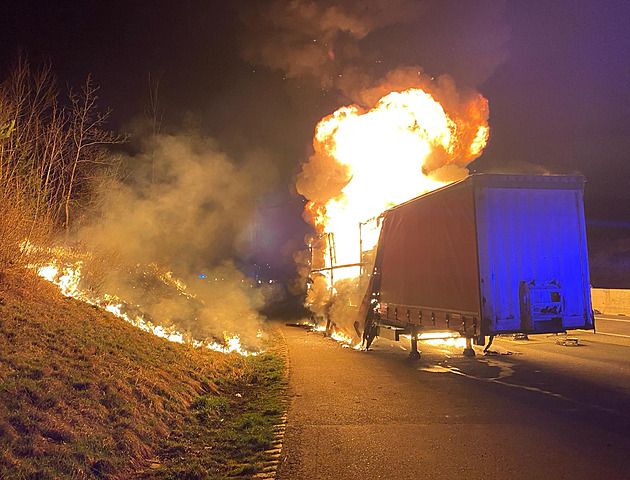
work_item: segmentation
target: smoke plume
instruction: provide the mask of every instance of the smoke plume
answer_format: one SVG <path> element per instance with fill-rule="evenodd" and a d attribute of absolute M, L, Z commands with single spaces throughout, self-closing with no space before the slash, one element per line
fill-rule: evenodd
<path fill-rule="evenodd" d="M 419 13 L 418 3 L 410 0 L 355 0 L 342 2 L 297 0 L 279 0 L 271 2 L 262 2 L 258 7 L 248 10 L 243 16 L 249 32 L 254 32 L 245 49 L 245 57 L 252 62 L 280 70 L 289 78 L 306 76 L 314 78 L 322 87 L 338 87 L 338 79 L 342 78 L 347 68 L 355 64 L 365 63 L 358 42 L 376 29 L 414 20 Z"/>
<path fill-rule="evenodd" d="M 137 306 L 156 324 L 174 327 L 198 340 L 208 339 L 223 340 L 223 334 L 240 334 L 251 345 L 255 340 L 261 318 L 257 311 L 264 305 L 265 291 L 241 273 L 232 259 L 244 257 L 248 248 L 247 227 L 256 205 L 256 199 L 275 183 L 274 169 L 266 159 L 256 155 L 237 164 L 220 151 L 214 141 L 181 135 L 160 135 L 145 145 L 144 152 L 125 160 L 131 171 L 124 182 L 112 180 L 102 186 L 100 193 L 100 214 L 97 221 L 85 226 L 78 236 L 92 251 L 107 252 L 108 258 L 98 270 L 104 273 L 97 288 L 103 292 L 116 295 L 129 305 Z"/>

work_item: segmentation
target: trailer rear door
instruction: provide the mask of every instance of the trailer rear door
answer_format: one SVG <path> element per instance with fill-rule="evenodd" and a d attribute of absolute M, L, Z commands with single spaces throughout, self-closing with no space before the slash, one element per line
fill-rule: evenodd
<path fill-rule="evenodd" d="M 559 331 L 572 328 L 592 328 L 590 293 L 582 197 L 583 177 L 569 176 L 560 177 L 502 176 L 484 175 L 476 179 L 476 206 L 482 306 L 484 322 L 483 329 L 485 334 L 518 331 Z"/>

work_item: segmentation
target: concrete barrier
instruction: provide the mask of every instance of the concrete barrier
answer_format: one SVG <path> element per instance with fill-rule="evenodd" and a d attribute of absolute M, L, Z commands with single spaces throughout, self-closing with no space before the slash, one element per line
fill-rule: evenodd
<path fill-rule="evenodd" d="M 626 289 L 608 289 L 592 288 L 591 293 L 593 309 L 599 311 L 603 314 L 617 315 L 620 314 L 630 315 L 630 290 Z"/>

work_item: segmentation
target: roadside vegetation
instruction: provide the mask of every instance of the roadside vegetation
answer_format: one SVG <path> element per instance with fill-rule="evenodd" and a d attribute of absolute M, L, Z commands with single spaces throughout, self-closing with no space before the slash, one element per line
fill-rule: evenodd
<path fill-rule="evenodd" d="M 95 208 L 96 188 L 118 175 L 118 159 L 106 148 L 125 139 L 105 129 L 108 113 L 98 110 L 98 89 L 88 77 L 82 87 L 61 94 L 49 63 L 34 69 L 22 55 L 7 78 L 0 80 L 0 479 L 174 479 L 249 478 L 261 469 L 274 442 L 273 431 L 283 412 L 284 362 L 273 339 L 265 347 L 267 352 L 250 358 L 172 343 L 139 330 L 107 312 L 61 295 L 56 287 L 33 274 L 38 261 L 27 246 L 49 247 L 54 239 L 70 239 L 72 229 Z"/>
<path fill-rule="evenodd" d="M 2 274 L 0 286 L 0 478 L 24 479 L 99 478 L 124 479 L 175 479 L 248 478 L 261 469 L 274 442 L 273 430 L 283 413 L 284 361 L 269 344 L 270 352 L 253 357 L 229 355 L 169 342 L 141 331 L 106 312 L 59 294 L 54 287 L 39 279 Z"/>
<path fill-rule="evenodd" d="M 44 246 L 53 234 L 69 233 L 72 226 L 94 206 L 94 190 L 107 179 L 116 175 L 119 161 L 106 147 L 124 141 L 123 137 L 105 129 L 109 111 L 101 111 L 98 104 L 98 89 L 89 76 L 80 88 L 69 88 L 65 94 L 61 93 L 50 63 L 32 67 L 26 56 L 21 54 L 6 78 L 0 81 L 0 228 L 0 268 L 9 268 L 23 261 L 23 242 L 29 242 Z"/>

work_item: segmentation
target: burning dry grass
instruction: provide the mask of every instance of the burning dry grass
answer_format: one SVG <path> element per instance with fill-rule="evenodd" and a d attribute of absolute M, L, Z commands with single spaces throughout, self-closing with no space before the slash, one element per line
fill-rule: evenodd
<path fill-rule="evenodd" d="M 166 341 L 139 330 L 99 309 L 61 295 L 54 286 L 35 278 L 26 278 L 4 273 L 0 280 L 0 478 L 209 478 L 254 473 L 272 441 L 272 428 L 282 411 L 279 395 L 282 379 L 283 360 L 272 354 L 247 357 L 222 354 Z"/>

